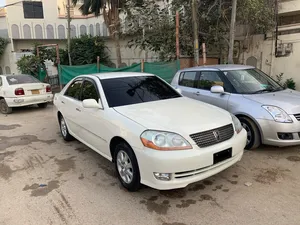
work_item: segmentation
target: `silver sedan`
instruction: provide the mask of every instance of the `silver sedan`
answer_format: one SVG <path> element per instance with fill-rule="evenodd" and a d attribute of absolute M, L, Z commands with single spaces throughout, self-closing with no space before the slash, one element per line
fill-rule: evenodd
<path fill-rule="evenodd" d="M 183 95 L 198 100 L 214 105 L 227 110 L 237 116 L 240 120 L 247 133 L 247 149 L 252 149 L 256 148 L 261 144 L 277 146 L 285 146 L 300 145 L 300 92 L 284 88 L 270 77 L 254 67 L 239 65 L 217 65 L 213 66 L 207 66 L 190 68 L 178 71 L 172 81 L 172 86 L 181 91 Z"/>

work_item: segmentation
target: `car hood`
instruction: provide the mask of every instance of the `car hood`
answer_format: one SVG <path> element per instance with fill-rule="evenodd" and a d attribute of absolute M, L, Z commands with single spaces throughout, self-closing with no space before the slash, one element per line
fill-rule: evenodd
<path fill-rule="evenodd" d="M 293 90 L 287 89 L 282 91 L 276 92 L 248 95 L 244 95 L 245 98 L 255 101 L 262 104 L 263 105 L 270 105 L 277 106 L 283 109 L 289 114 L 299 114 L 300 112 L 300 92 L 295 91 Z"/>
<path fill-rule="evenodd" d="M 115 107 L 114 109 L 121 114 L 145 127 L 146 129 L 150 129 L 168 131 L 178 133 L 182 135 L 189 135 L 195 133 L 213 129 L 232 123 L 232 119 L 229 113 L 224 110 L 208 104 L 184 97 L 150 102 L 119 107 Z"/>

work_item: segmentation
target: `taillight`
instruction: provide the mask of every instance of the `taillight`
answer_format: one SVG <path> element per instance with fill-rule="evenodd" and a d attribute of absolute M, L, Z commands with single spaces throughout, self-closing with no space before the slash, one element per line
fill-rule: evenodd
<path fill-rule="evenodd" d="M 46 87 L 46 92 L 51 92 L 52 90 L 51 91 L 51 86 L 49 85 L 47 86 Z"/>
<path fill-rule="evenodd" d="M 23 88 L 19 88 L 15 89 L 15 95 L 25 95 L 24 90 Z"/>

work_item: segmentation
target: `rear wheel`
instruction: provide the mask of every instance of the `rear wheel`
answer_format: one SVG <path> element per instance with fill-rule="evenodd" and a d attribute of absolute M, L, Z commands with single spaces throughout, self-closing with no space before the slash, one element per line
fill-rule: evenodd
<path fill-rule="evenodd" d="M 42 108 L 46 108 L 48 104 L 49 103 L 41 103 L 37 105 L 39 106 L 37 107 Z"/>
<path fill-rule="evenodd" d="M 239 117 L 239 119 L 244 129 L 246 130 L 247 134 L 247 144 L 245 148 L 249 150 L 251 149 L 255 149 L 259 147 L 261 143 L 260 134 L 259 130 L 254 122 L 250 119 L 246 117 Z"/>
<path fill-rule="evenodd" d="M 74 139 L 72 135 L 71 136 L 68 130 L 67 125 L 65 121 L 63 116 L 62 115 L 59 117 L 59 121 L 61 134 L 62 135 L 64 140 L 67 141 L 72 141 Z"/>
<path fill-rule="evenodd" d="M 118 177 L 122 185 L 127 189 L 132 192 L 139 190 L 140 186 L 140 175 L 137 160 L 131 148 L 127 143 L 123 142 L 122 142 L 115 146 L 114 156 L 115 166 L 115 167 L 118 174 Z"/>
<path fill-rule="evenodd" d="M 4 114 L 8 114 L 12 113 L 12 109 L 10 106 L 9 108 L 5 100 L 6 99 L 0 99 L 0 112 Z"/>

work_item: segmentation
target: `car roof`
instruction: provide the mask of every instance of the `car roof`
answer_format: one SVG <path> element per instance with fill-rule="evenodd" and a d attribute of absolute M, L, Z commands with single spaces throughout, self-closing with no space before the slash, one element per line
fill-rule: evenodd
<path fill-rule="evenodd" d="M 101 73 L 86 75 L 82 75 L 78 77 L 91 76 L 95 76 L 102 80 L 107 79 L 115 78 L 128 77 L 133 77 L 150 76 L 154 76 L 153 74 L 137 72 L 110 72 L 106 73 Z"/>
<path fill-rule="evenodd" d="M 256 67 L 246 65 L 228 64 L 222 64 L 218 65 L 214 65 L 200 66 L 188 68 L 186 68 L 180 71 L 187 71 L 204 70 L 208 70 L 215 71 L 219 70 L 223 71 L 230 70 L 240 70 L 249 69 L 253 69 Z"/>

